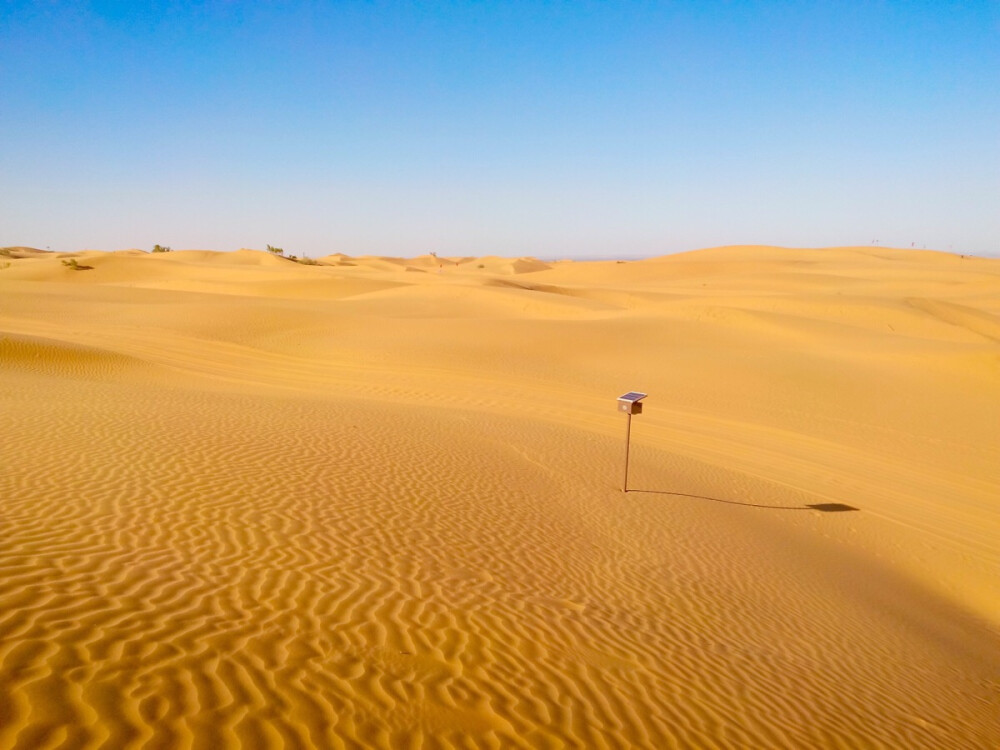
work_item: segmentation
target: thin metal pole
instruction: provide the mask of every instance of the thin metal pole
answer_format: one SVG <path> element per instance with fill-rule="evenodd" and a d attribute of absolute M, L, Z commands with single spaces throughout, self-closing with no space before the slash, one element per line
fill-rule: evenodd
<path fill-rule="evenodd" d="M 626 428 L 625 455 L 625 464 L 623 486 L 623 492 L 627 493 L 629 457 L 630 433 L 631 417 L 631 413 L 627 413 Z"/>

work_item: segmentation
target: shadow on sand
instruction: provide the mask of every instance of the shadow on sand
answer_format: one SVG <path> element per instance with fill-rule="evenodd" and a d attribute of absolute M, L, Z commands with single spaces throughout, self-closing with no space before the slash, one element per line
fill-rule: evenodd
<path fill-rule="evenodd" d="M 665 495 L 704 500 L 720 503 L 759 508 L 787 510 L 813 510 L 823 512 L 837 512 L 857 511 L 861 509 L 842 503 L 821 503 L 798 506 L 771 505 L 743 502 L 718 498 L 674 492 L 638 489 L 628 489 L 627 493 L 639 493 Z"/>

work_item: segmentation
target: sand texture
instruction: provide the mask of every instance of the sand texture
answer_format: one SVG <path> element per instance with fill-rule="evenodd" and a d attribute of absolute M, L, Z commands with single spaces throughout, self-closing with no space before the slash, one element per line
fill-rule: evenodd
<path fill-rule="evenodd" d="M 528 258 L 395 258 L 328 256 L 310 266 L 251 250 L 49 254 L 18 247 L 0 262 L 0 748 L 622 748 L 1000 748 L 1000 261 L 884 248 L 789 249 L 734 246 L 632 262 L 542 262 Z M 625 421 L 614 400 L 629 389 L 650 393 L 631 429 L 630 493 L 621 492 Z"/>

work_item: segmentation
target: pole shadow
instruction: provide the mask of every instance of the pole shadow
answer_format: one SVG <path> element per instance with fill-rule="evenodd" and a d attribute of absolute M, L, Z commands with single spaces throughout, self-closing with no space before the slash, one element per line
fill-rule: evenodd
<path fill-rule="evenodd" d="M 746 502 L 675 492 L 640 489 L 627 489 L 626 493 L 638 493 L 664 495 L 687 498 L 705 500 L 719 503 L 766 509 L 787 510 L 813 510 L 825 513 L 859 511 L 859 508 L 842 503 L 820 503 L 797 506 L 772 505 Z"/>

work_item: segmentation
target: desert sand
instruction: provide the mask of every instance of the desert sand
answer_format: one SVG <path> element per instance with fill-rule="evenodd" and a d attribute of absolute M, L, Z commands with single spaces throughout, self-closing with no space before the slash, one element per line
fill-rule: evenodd
<path fill-rule="evenodd" d="M 87 252 L 60 255 L 13 248 L 0 259 L 0 748 L 455 747 L 840 748 L 997 748 L 1000 738 L 1000 260 L 900 249 L 729 247 L 630 262 L 543 262 L 528 258 L 390 258 L 331 255 L 310 266 L 257 251 Z M 629 493 L 622 492 L 625 420 L 614 400 L 629 389 L 648 392 L 643 415 L 632 418 Z"/>

